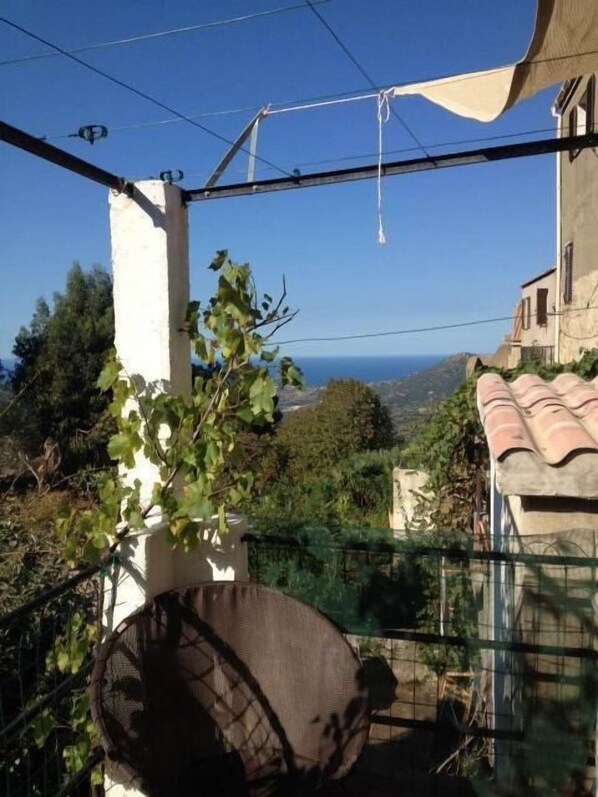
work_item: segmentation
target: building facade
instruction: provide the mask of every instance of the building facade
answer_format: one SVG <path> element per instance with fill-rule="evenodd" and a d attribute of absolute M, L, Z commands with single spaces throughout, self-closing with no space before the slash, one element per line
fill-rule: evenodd
<path fill-rule="evenodd" d="M 598 151 L 590 148 L 579 150 L 572 148 L 557 155 L 557 286 L 556 357 L 559 362 L 569 362 L 579 358 L 584 350 L 598 347 Z M 592 133 L 595 129 L 596 107 L 596 75 L 591 75 L 565 82 L 553 108 L 558 120 L 558 137 L 567 137 Z"/>
<path fill-rule="evenodd" d="M 555 339 L 556 287 L 556 268 L 552 268 L 522 284 L 521 288 L 522 294 L 520 312 L 516 319 L 519 323 L 519 334 L 520 358 L 522 362 L 533 361 L 551 364 L 554 360 Z"/>

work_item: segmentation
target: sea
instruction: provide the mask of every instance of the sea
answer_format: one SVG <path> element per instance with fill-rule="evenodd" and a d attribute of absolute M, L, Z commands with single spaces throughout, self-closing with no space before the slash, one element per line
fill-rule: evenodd
<path fill-rule="evenodd" d="M 370 383 L 395 380 L 414 374 L 433 366 L 445 359 L 449 355 L 393 355 L 391 356 L 349 356 L 327 357 L 298 356 L 293 358 L 294 362 L 302 369 L 308 386 L 317 387 L 323 386 L 331 379 L 353 379 L 366 383 Z"/>
<path fill-rule="evenodd" d="M 294 362 L 302 369 L 308 386 L 315 387 L 324 386 L 331 379 L 354 379 L 366 383 L 396 380 L 424 370 L 444 360 L 449 355 L 393 355 L 391 356 L 339 356 L 335 357 L 299 356 L 293 358 Z M 15 359 L 9 357 L 2 360 L 2 364 L 11 371 L 15 364 Z"/>

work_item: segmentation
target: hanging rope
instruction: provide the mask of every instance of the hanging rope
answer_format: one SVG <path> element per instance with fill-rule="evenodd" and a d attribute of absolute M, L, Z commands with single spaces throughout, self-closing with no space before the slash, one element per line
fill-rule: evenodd
<path fill-rule="evenodd" d="M 378 163 L 377 186 L 378 220 L 378 243 L 382 245 L 386 244 L 386 240 L 383 227 L 382 200 L 382 170 L 383 148 L 383 124 L 387 123 L 390 115 L 389 96 L 388 90 L 378 93 L 377 100 L 378 140 Z"/>

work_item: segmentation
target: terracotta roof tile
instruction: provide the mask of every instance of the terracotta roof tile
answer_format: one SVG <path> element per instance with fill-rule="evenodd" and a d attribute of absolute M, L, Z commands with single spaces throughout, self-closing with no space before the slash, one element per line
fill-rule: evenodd
<path fill-rule="evenodd" d="M 598 452 L 598 378 L 591 382 L 586 382 L 574 374 L 561 374 L 551 382 L 546 382 L 536 375 L 525 374 L 510 384 L 495 374 L 484 374 L 477 382 L 478 406 L 492 456 L 497 460 L 503 460 L 511 451 L 528 450 L 534 453 L 548 465 L 556 465 L 578 453 L 592 451 Z"/>

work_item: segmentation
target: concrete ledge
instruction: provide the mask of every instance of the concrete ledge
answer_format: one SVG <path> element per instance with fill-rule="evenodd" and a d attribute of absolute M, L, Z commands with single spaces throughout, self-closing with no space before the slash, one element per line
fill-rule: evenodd
<path fill-rule="evenodd" d="M 598 499 L 598 452 L 587 452 L 576 454 L 569 460 L 557 465 L 549 465 L 541 461 L 536 454 L 530 451 L 521 450 L 508 453 L 504 459 L 496 464 L 497 487 L 502 495 L 518 495 L 564 497 L 591 499 Z"/>

